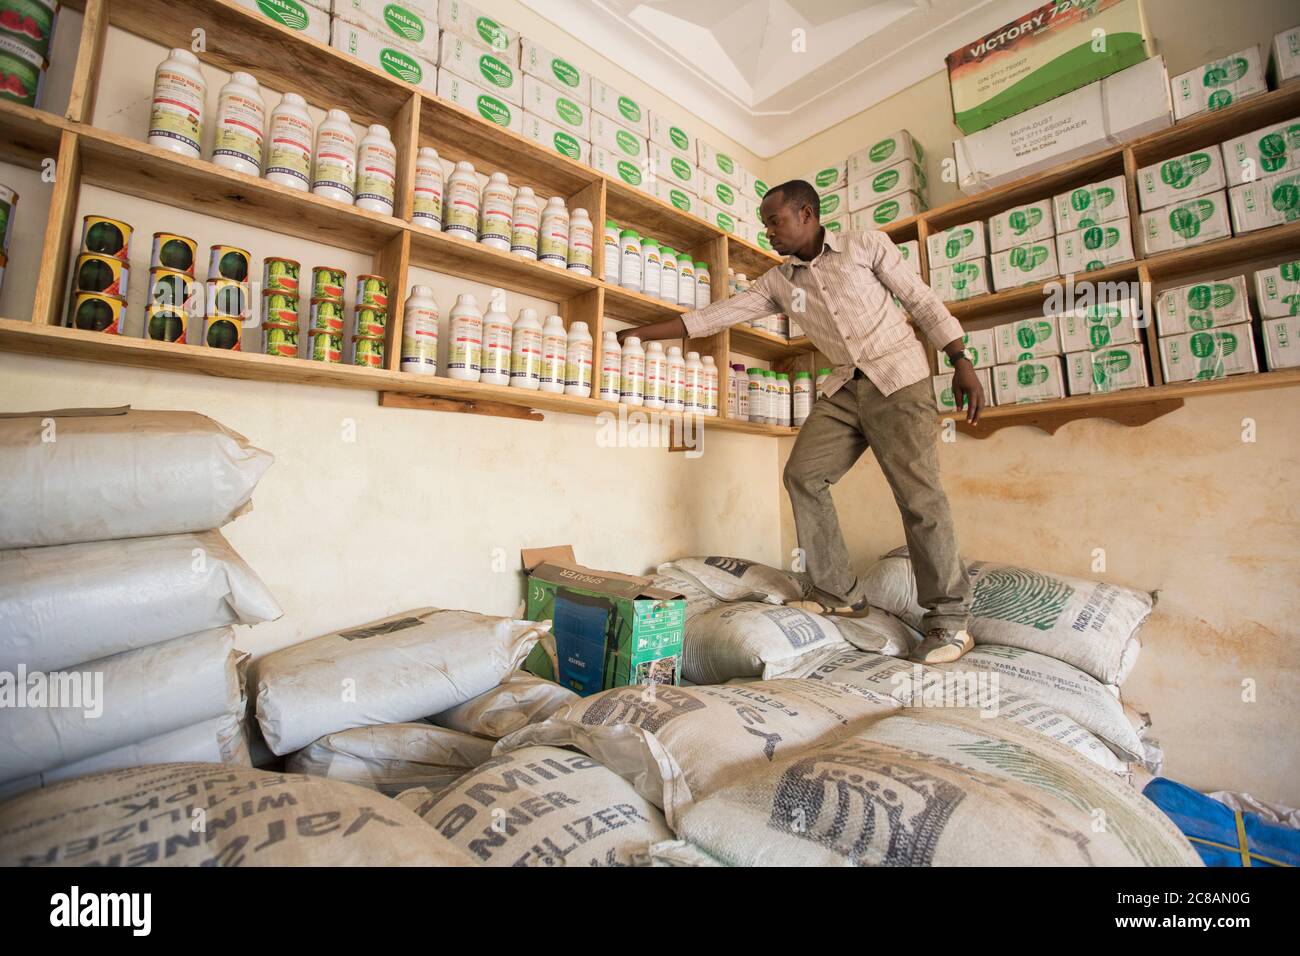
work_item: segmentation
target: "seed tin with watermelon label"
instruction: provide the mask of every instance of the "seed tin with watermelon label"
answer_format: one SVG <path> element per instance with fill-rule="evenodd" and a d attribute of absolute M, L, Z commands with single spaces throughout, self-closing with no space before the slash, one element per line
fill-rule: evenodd
<path fill-rule="evenodd" d="M 112 256 L 125 261 L 129 261 L 129 248 L 134 228 L 128 224 L 110 218 L 88 214 L 83 220 L 82 251 Z"/>
<path fill-rule="evenodd" d="M 262 319 L 264 323 L 284 325 L 293 325 L 296 329 L 298 322 L 299 298 L 295 295 L 272 291 L 264 291 L 262 295 Z"/>
<path fill-rule="evenodd" d="M 68 323 L 69 327 L 112 334 L 123 334 L 125 322 L 126 298 L 99 292 L 79 292 L 74 295 Z"/>
<path fill-rule="evenodd" d="M 151 340 L 168 342 L 175 344 L 186 344 L 189 316 L 184 310 L 165 306 L 149 306 L 145 313 L 144 337 Z"/>
<path fill-rule="evenodd" d="M 269 257 L 264 260 L 264 272 L 263 291 L 287 293 L 296 297 L 299 293 L 301 267 L 298 262 L 290 259 L 277 257 Z"/>
<path fill-rule="evenodd" d="M 250 274 L 250 255 L 248 251 L 237 247 L 222 245 L 211 246 L 208 279 L 219 278 L 241 282 L 247 282 Z"/>
<path fill-rule="evenodd" d="M 185 273 L 190 276 L 194 276 L 197 256 L 197 245 L 194 239 L 164 232 L 154 233 L 153 240 L 151 262 L 151 269 L 167 269 Z"/>
<path fill-rule="evenodd" d="M 208 314 L 205 332 L 205 343 L 207 347 L 235 351 L 241 351 L 242 331 L 242 324 L 236 317 L 224 315 Z"/>
<path fill-rule="evenodd" d="M 354 365 L 375 368 L 382 368 L 384 364 L 385 340 L 381 337 L 375 337 L 358 335 L 353 337 L 354 349 Z"/>
<path fill-rule="evenodd" d="M 364 337 L 378 337 L 382 338 L 385 334 L 387 315 L 385 310 L 364 306 L 358 306 L 355 310 L 355 317 L 354 334 Z"/>
<path fill-rule="evenodd" d="M 389 293 L 387 280 L 381 276 L 371 275 L 359 275 L 357 282 L 355 303 L 357 307 L 367 306 L 386 310 L 389 302 Z"/>
<path fill-rule="evenodd" d="M 343 338 L 342 334 L 333 334 L 326 331 L 313 328 L 309 333 L 311 344 L 310 356 L 311 360 L 334 364 L 341 364 Z"/>
<path fill-rule="evenodd" d="M 0 184 L 0 252 L 7 253 L 10 235 L 19 198 L 18 193 L 6 186 Z"/>
<path fill-rule="evenodd" d="M 92 253 L 81 253 L 76 258 L 74 270 L 74 287 L 76 291 L 105 293 L 125 298 L 128 294 L 130 267 L 126 262 L 115 257 Z"/>
<path fill-rule="evenodd" d="M 262 327 L 264 332 L 264 354 L 288 358 L 297 358 L 299 350 L 299 332 L 297 324 L 290 325 L 270 322 L 265 322 Z"/>
<path fill-rule="evenodd" d="M 341 336 L 344 330 L 345 320 L 345 308 L 342 300 L 326 297 L 316 297 L 311 300 L 310 307 L 310 318 L 309 329 L 314 332 L 319 331 Z"/>
<path fill-rule="evenodd" d="M 329 267 L 319 266 L 312 269 L 312 298 L 326 298 L 342 302 L 346 285 L 346 271 Z"/>

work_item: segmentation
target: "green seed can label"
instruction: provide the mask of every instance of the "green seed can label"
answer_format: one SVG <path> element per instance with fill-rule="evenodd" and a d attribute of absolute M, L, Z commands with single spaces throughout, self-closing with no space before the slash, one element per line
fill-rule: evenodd
<path fill-rule="evenodd" d="M 194 277 L 197 254 L 197 245 L 194 239 L 163 232 L 154 233 L 152 250 L 151 269 L 167 269 L 185 273 Z"/>
<path fill-rule="evenodd" d="M 309 329 L 313 332 L 324 332 L 341 336 L 344 329 L 344 305 L 341 300 L 327 297 L 316 297 L 311 300 L 310 307 L 310 322 Z"/>
<path fill-rule="evenodd" d="M 145 318 L 144 335 L 147 339 L 185 345 L 189 318 L 185 311 L 163 306 L 151 306 L 146 309 Z"/>
<path fill-rule="evenodd" d="M 311 360 L 334 364 L 339 364 L 342 360 L 342 334 L 330 334 L 330 333 L 313 328 L 310 332 L 311 346 Z"/>
<path fill-rule="evenodd" d="M 222 245 L 211 246 L 208 276 L 209 280 L 216 277 L 241 282 L 247 282 L 249 278 L 251 257 L 248 251 L 240 248 Z"/>
<path fill-rule="evenodd" d="M 373 275 L 359 275 L 357 279 L 357 287 L 355 301 L 357 307 L 372 307 L 386 311 L 389 301 L 389 293 L 387 280 L 381 276 Z"/>
<path fill-rule="evenodd" d="M 40 55 L 11 38 L 0 34 L 0 99 L 12 101 L 27 107 L 36 107 L 48 64 Z"/>
<path fill-rule="evenodd" d="M 346 271 L 324 266 L 313 268 L 313 279 L 312 294 L 313 298 L 328 298 L 342 301 L 346 284 Z"/>
<path fill-rule="evenodd" d="M 275 257 L 269 257 L 264 260 L 264 274 L 263 291 L 285 293 L 296 297 L 299 293 L 300 283 L 300 264 L 296 261 L 290 259 Z"/>
<path fill-rule="evenodd" d="M 299 301 L 297 295 L 281 292 L 271 291 L 264 291 L 263 296 L 262 318 L 264 323 L 284 325 L 293 325 L 296 329 L 298 322 Z"/>
<path fill-rule="evenodd" d="M 213 348 L 234 351 L 241 351 L 242 326 L 239 320 L 233 317 L 224 315 L 208 315 L 205 335 L 205 343 L 208 347 Z"/>
<path fill-rule="evenodd" d="M 74 275 L 74 287 L 76 291 L 105 293 L 126 298 L 128 293 L 130 268 L 128 264 L 115 257 L 89 253 L 80 253 L 76 259 Z"/>
<path fill-rule="evenodd" d="M 378 337 L 382 338 L 385 334 L 387 315 L 386 311 L 378 308 L 365 306 L 358 306 L 355 311 L 354 334 L 360 337 Z"/>
<path fill-rule="evenodd" d="M 51 40 L 59 10 L 59 4 L 53 0 L 0 0 L 0 37 L 29 49 L 42 58 L 49 58 Z"/>
<path fill-rule="evenodd" d="M 79 292 L 74 295 L 72 307 L 69 318 L 69 326 L 77 329 L 123 335 L 125 322 L 126 300 L 119 296 L 102 293 Z"/>
<path fill-rule="evenodd" d="M 299 331 L 297 325 L 286 325 L 271 323 L 263 323 L 265 354 L 288 358 L 297 358 L 299 349 L 298 344 Z"/>
<path fill-rule="evenodd" d="M 384 364 L 385 343 L 383 337 L 353 336 L 354 350 L 354 365 L 375 368 L 382 368 Z"/>
<path fill-rule="evenodd" d="M 129 224 L 101 216 L 89 215 L 83 219 L 82 251 L 113 256 L 126 262 L 129 258 L 129 247 L 133 229 Z"/>

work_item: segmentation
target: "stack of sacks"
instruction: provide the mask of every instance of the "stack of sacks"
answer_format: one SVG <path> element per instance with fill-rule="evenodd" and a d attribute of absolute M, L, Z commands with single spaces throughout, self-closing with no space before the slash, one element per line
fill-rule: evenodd
<path fill-rule="evenodd" d="M 0 417 L 0 595 L 0 692 L 9 698 L 0 710 L 0 792 L 7 795 L 80 774 L 164 761 L 202 761 L 249 764 L 242 729 L 242 655 L 235 650 L 232 625 L 274 620 L 282 611 L 260 580 L 215 529 L 249 509 L 252 491 L 273 459 L 241 436 L 194 412 L 117 409 L 25 413 Z"/>

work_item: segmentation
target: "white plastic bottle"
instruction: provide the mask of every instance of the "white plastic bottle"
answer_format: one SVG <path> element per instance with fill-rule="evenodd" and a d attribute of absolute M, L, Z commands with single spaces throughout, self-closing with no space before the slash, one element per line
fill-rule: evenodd
<path fill-rule="evenodd" d="M 356 195 L 355 206 L 390 216 L 394 213 L 396 177 L 396 148 L 392 141 L 388 128 L 380 124 L 372 124 L 359 144 L 355 191 Z"/>
<path fill-rule="evenodd" d="M 753 423 L 766 423 L 766 381 L 761 368 L 752 367 L 747 369 L 748 381 L 748 420 Z"/>
<path fill-rule="evenodd" d="M 482 190 L 479 230 L 479 243 L 504 251 L 510 251 L 512 238 L 513 193 L 505 173 L 497 171 L 491 174 L 489 181 Z"/>
<path fill-rule="evenodd" d="M 550 197 L 541 214 L 539 237 L 539 260 L 544 263 L 561 268 L 567 268 L 569 234 L 569 214 L 562 197 Z"/>
<path fill-rule="evenodd" d="M 807 371 L 800 371 L 795 373 L 795 377 L 792 387 L 792 425 L 796 427 L 802 426 L 807 419 L 811 411 L 813 386 L 811 373 Z"/>
<path fill-rule="evenodd" d="M 439 311 L 431 287 L 417 285 L 412 288 L 405 305 L 402 332 L 402 348 L 400 360 L 400 371 L 423 375 L 435 375 L 437 370 Z"/>
<path fill-rule="evenodd" d="M 582 397 L 590 397 L 592 389 L 593 363 L 593 340 L 585 321 L 573 321 L 568 333 L 564 381 L 564 394 Z"/>
<path fill-rule="evenodd" d="M 534 309 L 526 308 L 521 311 L 514 325 L 512 346 L 511 386 L 533 390 L 537 390 L 540 385 L 542 358 L 542 326 Z"/>
<path fill-rule="evenodd" d="M 686 354 L 685 379 L 685 405 L 684 410 L 686 414 L 704 414 L 704 391 L 705 387 L 703 365 L 698 352 L 692 351 Z"/>
<path fill-rule="evenodd" d="M 600 362 L 600 374 L 598 386 L 598 396 L 602 401 L 620 402 L 621 378 L 621 347 L 618 342 L 616 333 L 612 331 L 605 331 L 602 338 Z"/>
<path fill-rule="evenodd" d="M 707 355 L 702 358 L 702 375 L 704 391 L 704 414 L 710 416 L 718 416 L 719 392 L 719 371 L 712 355 Z"/>
<path fill-rule="evenodd" d="M 727 282 L 728 296 L 732 296 L 736 294 L 738 290 L 736 280 L 736 275 L 735 270 L 729 267 L 727 270 Z"/>
<path fill-rule="evenodd" d="M 568 239 L 567 270 L 583 275 L 591 277 L 594 255 L 594 227 L 586 209 L 575 208 L 570 218 Z"/>
<path fill-rule="evenodd" d="M 679 287 L 677 253 L 669 247 L 662 247 L 661 252 L 661 279 L 657 297 L 676 305 Z"/>
<path fill-rule="evenodd" d="M 351 205 L 354 200 L 356 169 L 357 139 L 348 114 L 342 110 L 331 109 L 318 129 L 313 168 L 312 193 Z"/>
<path fill-rule="evenodd" d="M 481 199 L 479 182 L 473 166 L 468 161 L 456 162 L 453 172 L 447 179 L 444 190 L 443 232 L 475 243 L 478 238 L 479 212 Z"/>
<path fill-rule="evenodd" d="M 707 264 L 699 261 L 694 263 L 695 279 L 695 309 L 703 309 L 712 303 L 711 278 Z"/>
<path fill-rule="evenodd" d="M 413 224 L 435 231 L 442 231 L 443 200 L 443 169 L 436 150 L 431 147 L 422 147 L 417 154 L 413 192 L 412 217 Z"/>
<path fill-rule="evenodd" d="M 604 227 L 603 254 L 603 275 L 604 281 L 615 285 L 619 284 L 620 241 L 620 231 L 616 223 L 611 220 L 606 220 Z"/>
<path fill-rule="evenodd" d="M 172 49 L 156 71 L 148 135 L 149 144 L 196 159 L 200 157 L 206 99 L 206 83 L 200 70 L 199 60 L 188 49 Z"/>
<path fill-rule="evenodd" d="M 492 289 L 488 310 L 483 317 L 483 351 L 479 382 L 507 387 L 510 383 L 513 328 L 509 317 L 505 310 L 505 291 L 500 289 Z"/>
<path fill-rule="evenodd" d="M 285 94 L 271 115 L 269 135 L 266 145 L 266 180 L 300 191 L 311 191 L 312 156 L 315 131 L 313 122 L 301 95 L 291 92 Z"/>
<path fill-rule="evenodd" d="M 665 407 L 668 411 L 681 412 L 685 410 L 686 364 L 682 354 L 681 346 L 669 346 L 666 363 L 667 383 Z"/>
<path fill-rule="evenodd" d="M 816 375 L 814 395 L 815 400 L 820 398 L 824 393 L 824 384 L 831 374 L 833 369 L 827 368 L 821 368 Z"/>
<path fill-rule="evenodd" d="M 450 378 L 469 381 L 479 381 L 481 370 L 483 317 L 477 306 L 476 298 L 470 294 L 461 294 L 450 313 L 447 374 Z"/>
<path fill-rule="evenodd" d="M 646 294 L 657 298 L 660 289 L 661 271 L 661 254 L 658 242 L 654 239 L 646 238 L 641 241 L 642 259 L 642 291 Z"/>
<path fill-rule="evenodd" d="M 510 244 L 510 252 L 523 258 L 531 260 L 537 260 L 540 226 L 540 205 L 531 187 L 521 185 L 516 193 L 512 209 L 512 230 Z"/>
<path fill-rule="evenodd" d="M 213 154 L 213 164 L 255 176 L 260 176 L 263 151 L 263 135 L 266 121 L 264 101 L 256 78 L 245 72 L 235 72 L 219 92 L 216 133 Z"/>
<path fill-rule="evenodd" d="M 777 407 L 776 424 L 786 427 L 790 427 L 792 418 L 792 397 L 789 379 L 787 373 L 777 373 L 775 377 L 777 386 Z"/>
<path fill-rule="evenodd" d="M 642 288 L 642 259 L 640 237 L 636 231 L 629 229 L 623 229 L 620 235 L 620 252 L 619 283 L 621 287 L 634 291 L 640 292 Z"/>
<path fill-rule="evenodd" d="M 776 425 L 780 423 L 780 398 L 775 371 L 769 369 L 764 372 L 766 398 L 765 419 L 765 424 Z"/>
<path fill-rule="evenodd" d="M 667 357 L 664 352 L 660 341 L 652 340 L 647 344 L 645 358 L 645 373 L 644 404 L 646 408 L 661 409 L 666 407 L 667 389 Z"/>
<path fill-rule="evenodd" d="M 542 332 L 542 358 L 539 389 L 543 392 L 563 393 L 565 386 L 565 369 L 567 357 L 567 332 L 559 315 L 550 315 L 547 319 Z"/>
<path fill-rule="evenodd" d="M 620 401 L 624 404 L 639 406 L 644 404 L 645 374 L 645 351 L 638 336 L 630 336 L 625 339 L 622 350 L 620 393 Z"/>
<path fill-rule="evenodd" d="M 678 266 L 678 288 L 677 303 L 689 309 L 696 309 L 695 274 L 694 263 L 688 255 L 683 254 L 679 257 Z"/>

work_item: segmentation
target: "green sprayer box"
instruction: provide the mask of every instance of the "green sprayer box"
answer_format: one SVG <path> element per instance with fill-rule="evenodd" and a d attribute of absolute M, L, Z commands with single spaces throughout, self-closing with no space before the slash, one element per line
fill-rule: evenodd
<path fill-rule="evenodd" d="M 523 550 L 523 567 L 528 576 L 525 617 L 534 621 L 551 620 L 555 646 L 555 657 L 540 643 L 523 665 L 532 674 L 554 681 L 585 697 L 612 687 L 648 684 L 679 684 L 685 621 L 685 596 L 675 592 L 652 587 L 646 578 L 592 569 L 577 564 L 570 546 Z"/>

